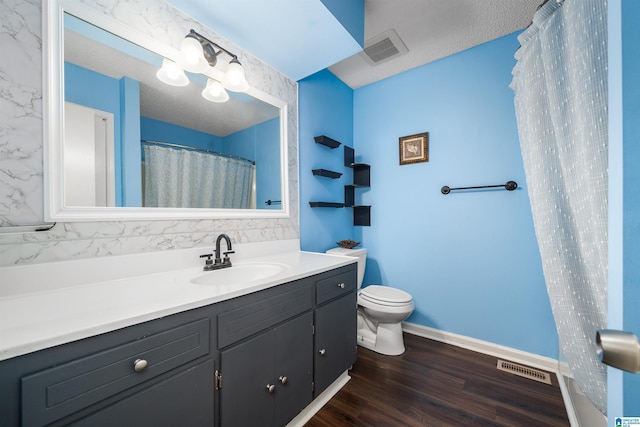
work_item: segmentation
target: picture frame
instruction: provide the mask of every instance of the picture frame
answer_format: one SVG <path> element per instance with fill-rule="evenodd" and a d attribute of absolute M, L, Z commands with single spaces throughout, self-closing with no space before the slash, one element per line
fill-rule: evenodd
<path fill-rule="evenodd" d="M 427 132 L 401 137 L 399 139 L 399 161 L 400 165 L 412 164 L 416 163 L 427 162 L 429 161 L 428 146 L 428 132 Z"/>

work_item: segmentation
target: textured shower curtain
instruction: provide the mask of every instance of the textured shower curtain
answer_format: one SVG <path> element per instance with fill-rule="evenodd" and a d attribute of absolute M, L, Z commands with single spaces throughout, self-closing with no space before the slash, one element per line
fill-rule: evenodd
<path fill-rule="evenodd" d="M 597 358 L 595 344 L 596 331 L 607 326 L 607 6 L 604 0 L 550 0 L 541 7 L 535 15 L 532 25 L 519 36 L 521 46 L 516 53 L 517 63 L 513 71 L 513 83 L 518 130 L 535 229 L 542 259 L 544 275 L 559 336 L 560 348 L 578 385 L 600 411 L 606 414 L 606 370 Z"/>
<path fill-rule="evenodd" d="M 233 208 L 237 209 L 250 208 L 254 197 L 253 180 L 255 173 L 255 166 L 249 162 L 201 152 L 148 145 L 144 144 L 145 164 L 144 171 L 144 206 L 151 207 L 219 208 Z"/>

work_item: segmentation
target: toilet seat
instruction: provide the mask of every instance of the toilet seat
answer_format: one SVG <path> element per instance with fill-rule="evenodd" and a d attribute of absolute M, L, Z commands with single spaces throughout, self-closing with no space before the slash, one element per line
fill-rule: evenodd
<path fill-rule="evenodd" d="M 375 285 L 371 285 L 361 289 L 359 295 L 362 299 L 370 302 L 376 304 L 388 306 L 401 306 L 406 305 L 412 302 L 412 296 L 408 293 L 399 289 L 386 286 Z"/>

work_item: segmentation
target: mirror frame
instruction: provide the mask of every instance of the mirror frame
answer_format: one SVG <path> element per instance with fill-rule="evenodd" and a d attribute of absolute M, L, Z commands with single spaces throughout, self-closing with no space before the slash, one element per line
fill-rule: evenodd
<path fill-rule="evenodd" d="M 212 219 L 290 218 L 288 170 L 288 104 L 283 101 L 252 86 L 246 93 L 280 109 L 280 145 L 281 209 L 221 209 L 187 208 L 123 207 L 68 207 L 64 205 L 64 70 L 64 13 L 68 13 L 77 17 L 166 58 L 177 60 L 179 51 L 175 48 L 141 33 L 127 25 L 74 0 L 52 0 L 43 2 L 43 98 L 44 108 L 43 145 L 44 211 L 46 220 L 51 222 L 133 220 Z M 204 75 L 221 81 L 224 73 L 211 67 Z"/>

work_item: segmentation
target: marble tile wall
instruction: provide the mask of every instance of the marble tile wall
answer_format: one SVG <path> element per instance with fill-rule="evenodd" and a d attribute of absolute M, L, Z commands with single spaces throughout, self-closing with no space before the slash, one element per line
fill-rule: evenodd
<path fill-rule="evenodd" d="M 0 90 L 0 228 L 0 267 L 12 265 L 198 247 L 211 247 L 220 232 L 228 233 L 234 242 L 247 243 L 299 238 L 298 186 L 297 87 L 296 83 L 250 54 L 235 46 L 162 0 L 77 0 L 142 32 L 177 48 L 184 35 L 192 28 L 214 41 L 239 54 L 249 82 L 263 91 L 286 101 L 289 105 L 288 136 L 290 218 L 273 219 L 229 219 L 91 222 L 59 223 L 48 232 L 2 233 L 13 226 L 43 223 L 43 154 L 42 55 L 42 21 L 41 0 L 1 0 L 0 5 Z"/>

